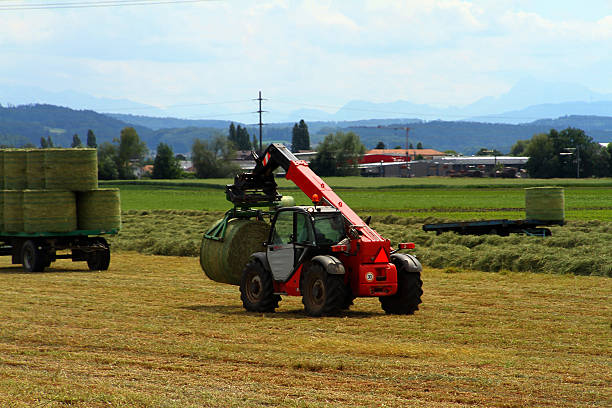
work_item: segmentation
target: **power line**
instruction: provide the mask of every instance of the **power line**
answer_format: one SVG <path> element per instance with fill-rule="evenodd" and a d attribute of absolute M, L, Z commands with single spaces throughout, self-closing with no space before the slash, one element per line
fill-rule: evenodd
<path fill-rule="evenodd" d="M 102 1 L 82 2 L 84 1 L 74 2 L 40 3 L 0 5 L 0 11 L 42 10 L 53 9 L 69 9 L 92 8 L 104 8 L 115 7 L 153 5 L 174 4 L 197 3 L 217 1 L 221 0 L 104 0 Z"/>

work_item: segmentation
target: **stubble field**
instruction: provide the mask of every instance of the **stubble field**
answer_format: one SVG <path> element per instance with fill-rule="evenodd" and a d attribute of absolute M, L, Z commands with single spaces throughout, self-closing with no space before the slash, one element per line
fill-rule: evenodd
<path fill-rule="evenodd" d="M 200 269 L 196 255 L 201 234 L 229 207 L 221 188 L 228 180 L 179 183 L 120 183 L 125 223 L 120 235 L 112 239 L 113 255 L 109 272 L 88 272 L 85 264 L 59 260 L 45 273 L 24 274 L 5 257 L 0 260 L 0 407 L 110 407 L 286 406 L 291 407 L 378 406 L 471 406 L 522 407 L 612 406 L 612 281 L 608 277 L 612 272 L 612 180 L 493 181 L 428 179 L 416 184 L 395 185 L 397 180 L 366 180 L 358 187 L 352 179 L 328 180 L 346 201 L 362 215 L 372 214 L 375 228 L 394 242 L 409 240 L 417 242 L 417 254 L 429 267 L 425 267 L 423 304 L 414 316 L 386 316 L 376 299 L 357 299 L 351 310 L 338 317 L 311 318 L 304 315 L 300 298 L 284 298 L 276 314 L 254 314 L 243 311 L 237 287 L 210 282 Z M 568 225 L 554 229 L 552 238 L 520 237 L 459 237 L 448 233 L 438 237 L 419 231 L 423 221 L 524 217 L 523 186 L 542 185 L 565 185 Z M 300 192 L 283 182 L 283 191 L 306 203 Z M 528 269 L 530 259 L 539 266 Z"/>

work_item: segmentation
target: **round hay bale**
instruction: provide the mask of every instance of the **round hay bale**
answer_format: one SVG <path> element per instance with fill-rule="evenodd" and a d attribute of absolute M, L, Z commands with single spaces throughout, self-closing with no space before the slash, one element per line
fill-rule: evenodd
<path fill-rule="evenodd" d="M 295 206 L 295 200 L 293 196 L 283 196 L 280 201 L 280 207 L 290 207 Z"/>
<path fill-rule="evenodd" d="M 70 232 L 77 229 L 76 206 L 75 194 L 69 191 L 49 190 L 25 190 L 23 193 L 23 231 L 27 233 L 44 232 Z"/>
<path fill-rule="evenodd" d="M 107 231 L 113 229 L 119 229 L 121 225 L 120 196 L 119 189 L 100 189 L 91 191 L 77 193 L 77 205 L 78 229 L 83 230 L 98 230 Z"/>
<path fill-rule="evenodd" d="M 4 153 L 3 167 L 4 171 L 4 189 L 11 190 L 21 190 L 27 188 L 26 165 L 27 150 L 19 149 L 7 149 Z"/>
<path fill-rule="evenodd" d="M 45 189 L 45 171 L 44 167 L 45 159 L 45 151 L 41 149 L 31 149 L 27 151 L 26 169 L 27 187 L 29 189 Z"/>
<path fill-rule="evenodd" d="M 0 190 L 2 190 L 5 188 L 4 185 L 4 154 L 5 150 L 4 149 L 0 149 Z"/>
<path fill-rule="evenodd" d="M 65 149 L 45 149 L 45 164 L 46 186 L 47 189 L 79 191 L 85 191 L 94 190 L 98 188 L 97 171 L 97 150 L 86 148 L 69 148 Z"/>
<path fill-rule="evenodd" d="M 224 240 L 218 241 L 203 237 L 200 255 L 200 264 L 205 273 L 210 279 L 218 282 L 239 285 L 242 272 L 250 257 L 255 252 L 264 251 L 263 241 L 267 241 L 270 225 L 262 221 L 233 219 L 228 222 Z"/>
<path fill-rule="evenodd" d="M 525 203 L 526 219 L 531 220 L 554 221 L 564 221 L 564 189 L 561 187 L 535 187 L 525 189 Z"/>
<path fill-rule="evenodd" d="M 9 232 L 23 232 L 23 191 L 17 190 L 4 190 L 3 211 L 4 231 Z"/>

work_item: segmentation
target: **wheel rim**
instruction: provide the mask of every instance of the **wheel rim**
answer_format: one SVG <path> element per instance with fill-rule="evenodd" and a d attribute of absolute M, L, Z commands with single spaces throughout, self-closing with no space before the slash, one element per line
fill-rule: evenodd
<path fill-rule="evenodd" d="M 325 287 L 321 279 L 316 279 L 313 283 L 311 292 L 313 304 L 317 305 L 318 306 L 323 304 L 325 299 Z"/>
<path fill-rule="evenodd" d="M 251 301 L 255 301 L 259 300 L 260 297 L 262 292 L 262 284 L 260 276 L 256 275 L 255 275 L 250 278 L 248 286 L 247 284 L 248 291 L 247 295 Z"/>

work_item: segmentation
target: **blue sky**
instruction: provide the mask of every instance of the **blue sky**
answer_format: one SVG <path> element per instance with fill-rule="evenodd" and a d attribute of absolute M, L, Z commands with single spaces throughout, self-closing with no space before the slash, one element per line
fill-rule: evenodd
<path fill-rule="evenodd" d="M 485 0 L 479 1 L 442 0 L 402 1 L 304 1 L 274 0 L 244 1 L 206 1 L 190 3 L 99 8 L 3 11 L 7 6 L 41 4 L 42 0 L 20 1 L 0 0 L 0 85 L 31 86 L 54 92 L 70 90 L 105 98 L 124 99 L 160 107 L 206 103 L 206 112 L 246 111 L 253 108 L 251 101 L 260 89 L 276 108 L 291 110 L 306 107 L 325 107 L 329 112 L 353 99 L 386 102 L 401 100 L 438 106 L 465 105 L 487 96 L 501 95 L 523 78 L 582 84 L 599 93 L 612 93 L 612 0 L 566 1 Z M 58 0 L 54 3 L 95 3 L 101 0 Z"/>

